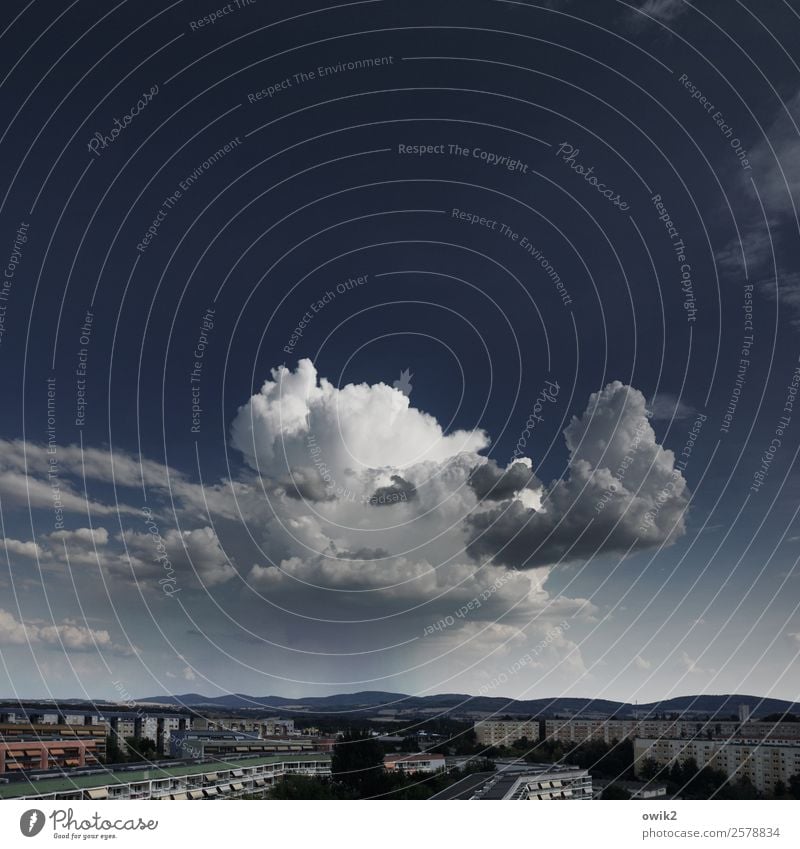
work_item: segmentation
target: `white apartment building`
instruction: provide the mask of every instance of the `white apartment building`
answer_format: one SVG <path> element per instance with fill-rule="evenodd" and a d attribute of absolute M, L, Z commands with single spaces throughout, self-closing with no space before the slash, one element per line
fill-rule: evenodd
<path fill-rule="evenodd" d="M 479 744 L 489 746 L 508 746 L 520 739 L 525 738 L 531 742 L 539 741 L 539 721 L 534 719 L 512 720 L 502 720 L 488 719 L 475 722 L 473 727 Z"/>
<path fill-rule="evenodd" d="M 544 722 L 545 739 L 552 742 L 556 741 L 577 744 L 593 740 L 599 740 L 609 743 L 615 740 L 621 740 L 635 735 L 638 725 L 637 720 L 581 719 L 549 719 Z"/>
<path fill-rule="evenodd" d="M 800 774 L 800 741 L 754 738 L 721 739 L 717 740 L 698 737 L 690 739 L 662 738 L 638 738 L 634 740 L 635 770 L 640 773 L 645 759 L 650 759 L 663 766 L 668 766 L 676 762 L 682 763 L 692 757 L 700 767 L 709 766 L 723 771 L 734 780 L 745 775 L 760 792 L 771 792 L 776 782 L 781 781 L 786 785 L 792 775 Z"/>
<path fill-rule="evenodd" d="M 127 738 L 137 737 L 149 738 L 158 744 L 160 742 L 164 750 L 168 750 L 172 733 L 181 730 L 181 724 L 188 724 L 185 718 L 178 716 L 163 716 L 159 717 L 146 715 L 139 717 L 131 715 L 109 717 L 104 720 L 108 734 L 115 737 L 115 741 L 120 748 L 125 748 Z"/>
<path fill-rule="evenodd" d="M 571 718 L 545 720 L 545 738 L 550 741 L 557 741 L 577 744 L 592 740 L 601 740 L 608 743 L 634 737 L 647 738 L 693 738 L 699 736 L 710 738 L 744 737 L 762 739 L 800 739 L 800 722 L 749 722 L 743 723 L 733 720 L 719 721 L 715 720 L 605 719 L 591 719 Z"/>
<path fill-rule="evenodd" d="M 256 734 L 261 737 L 286 736 L 295 734 L 294 720 L 277 717 L 252 717 L 216 716 L 214 717 L 196 717 L 192 724 L 193 730 L 211 730 L 240 732 Z"/>

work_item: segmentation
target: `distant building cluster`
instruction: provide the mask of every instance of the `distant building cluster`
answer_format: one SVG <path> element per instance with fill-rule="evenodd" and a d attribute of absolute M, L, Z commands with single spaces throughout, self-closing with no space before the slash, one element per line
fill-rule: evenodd
<path fill-rule="evenodd" d="M 800 774 L 800 722 L 751 721 L 749 707 L 740 705 L 738 720 L 676 718 L 672 719 L 637 718 L 625 719 L 572 717 L 566 718 L 482 720 L 473 724 L 478 743 L 487 747 L 508 746 L 523 738 L 533 744 L 539 741 L 557 742 L 574 746 L 596 741 L 610 744 L 626 740 L 633 740 L 635 768 L 638 775 L 649 759 L 662 767 L 685 763 L 693 759 L 700 768 L 707 766 L 723 771 L 731 780 L 748 779 L 759 792 L 772 792 L 779 781 L 786 785 L 792 776 Z M 636 793 L 633 798 L 645 798 Z"/>
<path fill-rule="evenodd" d="M 154 741 L 158 752 L 163 753 L 168 750 L 170 736 L 173 732 L 185 729 L 191 724 L 192 718 L 185 715 L 158 713 L 151 714 L 140 711 L 97 711 L 90 713 L 71 713 L 67 711 L 38 711 L 19 708 L 14 710 L 0 708 L 0 729 L 38 729 L 49 735 L 55 734 L 54 729 L 62 729 L 65 734 L 76 733 L 68 729 L 95 729 L 103 739 L 101 760 L 105 758 L 105 737 L 109 738 L 123 753 L 127 748 L 127 740 L 131 738 L 137 739 L 148 738 Z M 4 738 L 4 732 L 0 730 L 0 739 Z M 90 733 L 85 730 L 79 733 L 85 734 Z"/>
<path fill-rule="evenodd" d="M 299 736 L 284 739 L 276 738 L 261 738 L 251 733 L 232 731 L 187 730 L 173 733 L 170 744 L 170 752 L 173 758 L 191 759 L 216 758 L 231 755 L 244 755 L 311 752 L 320 751 L 331 751 L 335 742 L 334 738 L 303 737 Z"/>
<path fill-rule="evenodd" d="M 218 758 L 227 756 L 293 754 L 332 751 L 335 739 L 299 733 L 295 730 L 293 720 L 277 717 L 198 716 L 185 713 L 168 713 L 161 710 L 97 710 L 78 713 L 55 707 L 51 710 L 20 707 L 0 707 L 0 774 L 59 768 L 82 767 L 108 762 L 110 753 L 106 746 L 113 745 L 125 756 L 129 743 L 150 738 L 155 744 L 157 754 L 182 759 Z"/>
<path fill-rule="evenodd" d="M 200 715 L 146 704 L 131 710 L 63 707 L 20 706 L 0 706 L 0 799 L 205 799 L 265 796 L 271 786 L 286 775 L 329 776 L 336 736 L 322 736 L 317 728 L 296 729 L 293 720 L 275 716 Z M 741 706 L 737 719 L 697 718 L 613 718 L 598 716 L 483 718 L 474 723 L 476 742 L 487 750 L 512 746 L 521 740 L 531 747 L 554 742 L 569 748 L 592 742 L 632 741 L 635 778 L 651 778 L 660 769 L 692 763 L 722 771 L 731 781 L 746 780 L 761 793 L 776 793 L 800 772 L 800 722 L 751 720 L 749 708 Z M 431 798 L 437 799 L 582 800 L 602 797 L 609 784 L 636 799 L 655 799 L 666 795 L 666 786 L 657 780 L 593 782 L 588 770 L 565 764 L 524 763 L 518 759 L 497 758 L 497 751 L 491 753 L 497 771 L 470 772 Z M 458 769 L 486 769 L 475 755 L 448 757 L 432 750 L 386 754 L 382 765 L 388 773 L 435 775 Z M 127 748 L 150 752 L 148 764 L 125 762 Z M 387 743 L 403 744 L 404 736 L 384 737 Z M 439 734 L 424 738 L 431 747 Z M 136 744 L 146 738 L 153 741 L 142 748 Z"/>
<path fill-rule="evenodd" d="M 202 799 L 264 797 L 272 786 L 287 775 L 330 776 L 333 738 L 297 733 L 292 720 L 274 717 L 199 716 L 143 706 L 135 710 L 89 710 L 79 713 L 54 706 L 52 710 L 21 706 L 0 707 L 0 799 L 102 800 L 107 799 Z M 112 743 L 121 751 L 147 737 L 157 745 L 157 756 L 168 755 L 174 759 L 106 765 L 111 753 L 107 749 Z"/>

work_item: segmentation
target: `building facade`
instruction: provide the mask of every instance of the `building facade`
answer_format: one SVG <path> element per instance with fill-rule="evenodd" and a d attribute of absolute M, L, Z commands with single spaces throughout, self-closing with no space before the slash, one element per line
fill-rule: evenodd
<path fill-rule="evenodd" d="M 104 762 L 106 757 L 106 735 L 103 726 L 29 724 L 0 724 L 0 774 L 29 770 L 79 766 Z"/>
<path fill-rule="evenodd" d="M 446 763 L 444 755 L 435 753 L 416 753 L 414 754 L 392 754 L 384 756 L 384 769 L 390 772 L 407 772 L 436 773 L 446 769 Z"/>
<path fill-rule="evenodd" d="M 475 722 L 473 727 L 475 732 L 477 741 L 480 745 L 493 746 L 508 746 L 520 739 L 524 738 L 531 742 L 539 741 L 540 724 L 538 720 L 531 719 L 513 720 L 500 720 L 488 719 Z"/>
<path fill-rule="evenodd" d="M 243 756 L 249 754 L 272 754 L 287 753 L 296 754 L 319 751 L 317 740 L 305 737 L 294 737 L 287 740 L 273 739 L 262 739 L 251 733 L 230 731 L 198 730 L 172 732 L 170 740 L 170 752 L 172 757 L 187 759 L 198 759 L 231 755 Z"/>
<path fill-rule="evenodd" d="M 190 724 L 189 718 L 177 715 L 119 714 L 109 714 L 101 718 L 108 733 L 122 750 L 127 748 L 127 740 L 131 738 L 137 739 L 148 738 L 155 742 L 157 750 L 162 753 L 169 751 L 171 735 L 176 732 L 186 730 Z"/>
<path fill-rule="evenodd" d="M 18 741 L 0 741 L 0 774 L 50 769 L 60 767 L 66 768 L 97 764 L 102 760 L 98 754 L 98 749 L 94 740 L 65 739 L 45 740 L 32 738 Z"/>
<path fill-rule="evenodd" d="M 544 721 L 544 736 L 546 740 L 577 744 L 593 740 L 610 743 L 636 737 L 649 739 L 662 737 L 686 739 L 700 737 L 711 739 L 723 739 L 736 737 L 764 739 L 800 739 L 800 722 L 740 722 L 735 720 L 639 719 L 592 719 L 570 718 L 566 719 L 548 719 Z"/>
<path fill-rule="evenodd" d="M 294 723 L 293 719 L 285 719 L 278 717 L 244 718 L 233 716 L 220 716 L 216 717 L 196 717 L 192 724 L 192 730 L 208 730 L 241 732 L 254 734 L 260 737 L 291 736 L 295 734 Z"/>

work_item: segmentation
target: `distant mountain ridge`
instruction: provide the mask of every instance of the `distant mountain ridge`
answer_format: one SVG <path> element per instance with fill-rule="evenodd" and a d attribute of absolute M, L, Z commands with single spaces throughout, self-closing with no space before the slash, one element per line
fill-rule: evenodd
<path fill-rule="evenodd" d="M 427 710 L 438 709 L 444 712 L 483 712 L 531 715 L 559 713 L 642 714 L 689 711 L 706 714 L 736 714 L 740 705 L 747 705 L 754 717 L 777 713 L 800 713 L 800 703 L 778 699 L 736 694 L 714 695 L 687 695 L 644 704 L 636 704 L 600 699 L 558 697 L 532 700 L 522 700 L 461 694 L 443 694 L 419 696 L 378 691 L 363 691 L 355 693 L 301 698 L 273 696 L 256 697 L 244 694 L 233 694 L 211 697 L 196 693 L 177 695 L 152 696 L 136 700 L 141 703 L 155 703 L 181 706 L 239 710 L 268 708 L 283 712 L 324 713 L 372 713 L 378 710 Z"/>

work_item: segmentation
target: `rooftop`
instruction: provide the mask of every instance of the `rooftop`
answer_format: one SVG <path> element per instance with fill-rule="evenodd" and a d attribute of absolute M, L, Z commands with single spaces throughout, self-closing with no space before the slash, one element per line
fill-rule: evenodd
<path fill-rule="evenodd" d="M 533 780 L 557 780 L 561 778 L 568 779 L 579 777 L 578 773 L 586 773 L 581 768 L 569 765 L 511 762 L 499 764 L 497 772 L 481 772 L 468 775 L 431 797 L 431 799 L 456 799 L 469 800 L 479 794 L 477 798 L 485 800 L 500 800 L 505 798 L 519 780 L 529 777 Z"/>

